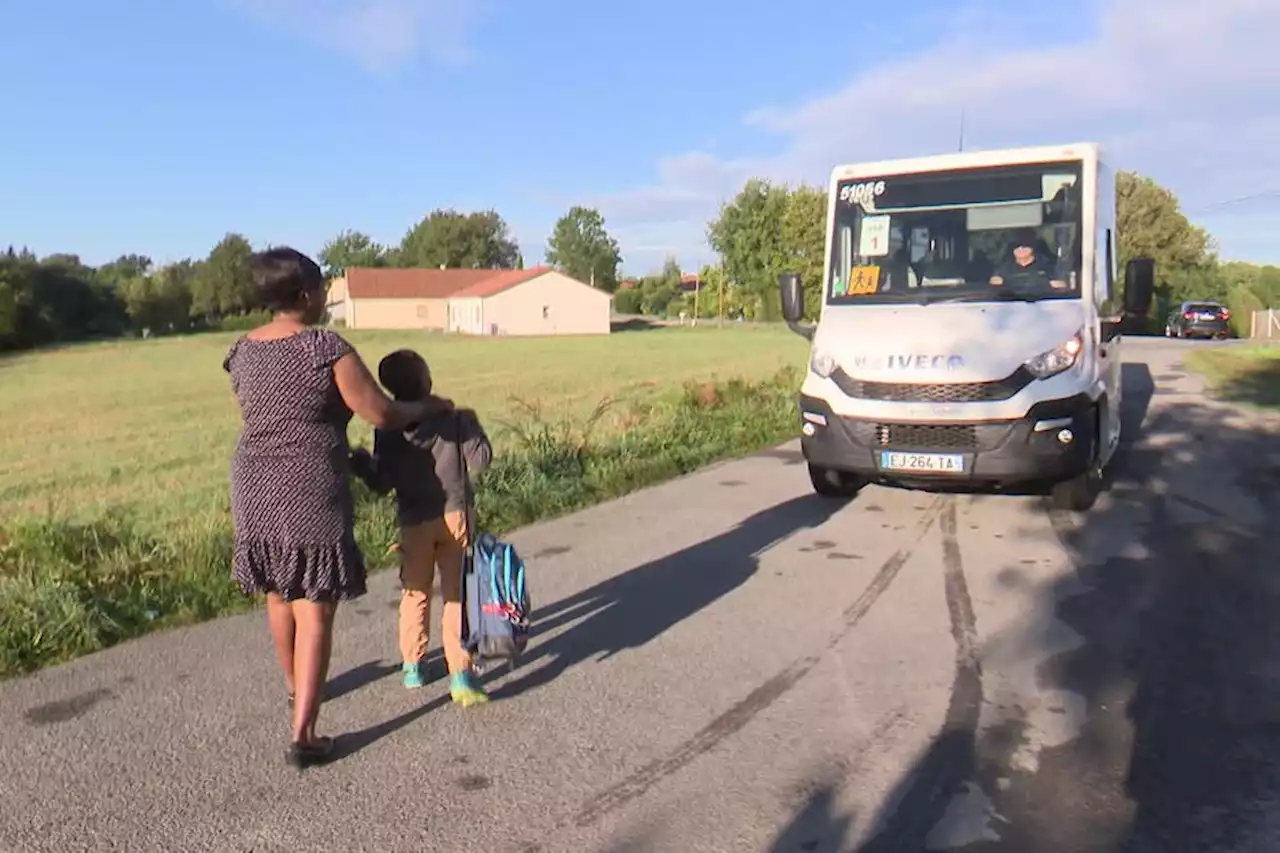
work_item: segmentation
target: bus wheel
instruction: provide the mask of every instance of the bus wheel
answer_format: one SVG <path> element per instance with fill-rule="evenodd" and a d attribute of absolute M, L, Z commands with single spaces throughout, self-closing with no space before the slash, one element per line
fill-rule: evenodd
<path fill-rule="evenodd" d="M 1095 417 L 1095 431 L 1092 437 L 1092 447 L 1090 461 L 1085 471 L 1070 479 L 1054 484 L 1051 493 L 1051 504 L 1054 509 L 1076 512 L 1086 512 L 1093 507 L 1101 491 L 1104 477 L 1102 458 L 1101 418 Z"/>
<path fill-rule="evenodd" d="M 855 496 L 866 483 L 864 479 L 848 473 L 825 468 L 809 463 L 808 469 L 811 482 L 816 493 L 824 497 L 839 498 L 850 498 Z"/>

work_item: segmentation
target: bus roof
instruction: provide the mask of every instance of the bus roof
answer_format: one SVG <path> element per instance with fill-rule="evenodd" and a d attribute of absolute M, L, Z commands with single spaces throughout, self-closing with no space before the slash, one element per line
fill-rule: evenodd
<path fill-rule="evenodd" d="M 1101 153 L 1099 143 L 1084 142 L 1071 144 L 980 150 L 841 165 L 834 168 L 831 177 L 833 183 L 842 180 L 958 169 L 1072 160 L 1097 161 Z"/>

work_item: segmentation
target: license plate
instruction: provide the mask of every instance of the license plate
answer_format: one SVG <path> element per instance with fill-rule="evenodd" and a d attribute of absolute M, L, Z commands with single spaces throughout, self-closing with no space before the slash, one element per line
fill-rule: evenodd
<path fill-rule="evenodd" d="M 964 473 L 964 456 L 956 454 L 936 454 L 882 451 L 880 455 L 880 464 L 883 469 L 932 473 Z"/>
<path fill-rule="evenodd" d="M 1199 319 L 1205 321 L 1211 321 L 1217 319 L 1217 315 L 1210 313 L 1203 313 L 1199 315 Z"/>

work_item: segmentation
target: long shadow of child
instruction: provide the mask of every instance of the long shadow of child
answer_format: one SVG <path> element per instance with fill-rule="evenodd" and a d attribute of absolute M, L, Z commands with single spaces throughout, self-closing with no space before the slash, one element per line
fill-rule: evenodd
<path fill-rule="evenodd" d="M 550 662 L 506 684 L 492 694 L 496 700 L 541 687 L 569 668 L 594 656 L 601 661 L 625 649 L 640 647 L 745 583 L 758 569 L 758 554 L 801 529 L 820 526 L 844 503 L 810 495 L 787 501 L 756 514 L 725 533 L 649 563 L 637 567 L 543 609 L 534 616 L 534 636 L 590 614 L 579 626 L 535 646 L 531 654 L 521 659 L 520 666 L 550 658 Z"/>

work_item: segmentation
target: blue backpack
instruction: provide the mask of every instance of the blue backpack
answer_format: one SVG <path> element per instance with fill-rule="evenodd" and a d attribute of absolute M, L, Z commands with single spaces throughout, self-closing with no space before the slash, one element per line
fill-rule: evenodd
<path fill-rule="evenodd" d="M 480 533 L 465 562 L 463 591 L 464 603 L 463 643 L 471 655 L 478 671 L 491 664 L 505 659 L 513 670 L 518 657 L 526 647 L 530 630 L 531 605 L 527 587 L 525 565 L 512 545 L 500 541 L 490 534 Z"/>

